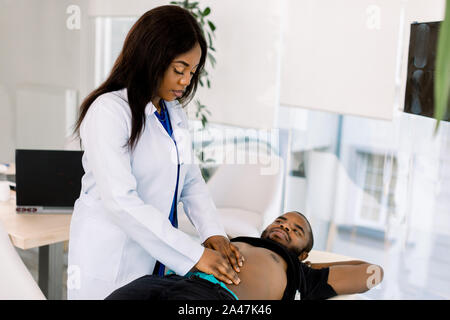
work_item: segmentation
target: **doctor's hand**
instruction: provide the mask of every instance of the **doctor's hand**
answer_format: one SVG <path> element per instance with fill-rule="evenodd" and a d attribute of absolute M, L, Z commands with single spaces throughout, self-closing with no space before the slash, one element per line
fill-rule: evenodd
<path fill-rule="evenodd" d="M 196 269 L 208 274 L 212 274 L 216 278 L 221 281 L 228 284 L 233 284 L 238 285 L 240 282 L 240 280 L 236 273 L 231 266 L 226 258 L 226 256 L 218 251 L 209 248 L 205 248 L 203 253 L 200 259 L 195 266 Z"/>
<path fill-rule="evenodd" d="M 244 259 L 237 248 L 229 242 L 228 238 L 221 236 L 212 236 L 206 240 L 203 244 L 206 247 L 202 256 L 199 261 L 195 266 L 197 269 L 206 273 L 213 274 L 218 279 L 226 283 L 231 284 L 233 283 L 237 285 L 239 284 L 240 280 L 236 272 L 240 271 L 239 266 L 242 266 Z"/>
<path fill-rule="evenodd" d="M 212 236 L 205 240 L 203 244 L 206 248 L 214 249 L 214 250 L 218 251 L 224 255 L 228 260 L 231 265 L 236 272 L 240 272 L 239 266 L 241 268 L 244 261 L 244 257 L 241 254 L 238 248 L 233 245 L 229 240 L 229 239 L 223 236 L 218 235 L 216 236 Z"/>

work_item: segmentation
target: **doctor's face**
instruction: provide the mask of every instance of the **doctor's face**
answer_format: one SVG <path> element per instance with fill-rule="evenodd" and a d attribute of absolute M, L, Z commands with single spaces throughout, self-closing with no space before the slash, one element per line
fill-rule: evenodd
<path fill-rule="evenodd" d="M 159 108 L 159 102 L 161 98 L 167 101 L 172 101 L 182 96 L 185 90 L 189 85 L 193 76 L 196 71 L 201 58 L 202 51 L 200 45 L 197 43 L 191 50 L 176 57 L 169 66 L 169 67 L 165 72 L 159 88 L 156 97 L 152 100 L 153 104 Z"/>

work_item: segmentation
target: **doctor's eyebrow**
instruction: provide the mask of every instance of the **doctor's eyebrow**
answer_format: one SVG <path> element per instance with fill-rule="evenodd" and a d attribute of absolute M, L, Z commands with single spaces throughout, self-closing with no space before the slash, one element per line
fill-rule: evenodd
<path fill-rule="evenodd" d="M 182 60 L 178 60 L 173 62 L 174 63 L 180 63 L 186 66 L 187 67 L 188 67 L 191 65 L 186 62 Z M 197 64 L 195 67 L 196 67 L 199 65 Z"/>

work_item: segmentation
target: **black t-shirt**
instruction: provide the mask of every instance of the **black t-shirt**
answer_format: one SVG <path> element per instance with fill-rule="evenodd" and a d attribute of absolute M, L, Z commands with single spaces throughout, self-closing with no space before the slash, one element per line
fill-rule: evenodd
<path fill-rule="evenodd" d="M 282 300 L 294 300 L 297 289 L 300 293 L 301 300 L 313 300 L 326 299 L 337 295 L 331 286 L 327 283 L 328 278 L 329 268 L 317 269 L 310 268 L 299 260 L 295 253 L 273 240 L 251 237 L 237 237 L 230 240 L 232 242 L 243 242 L 258 247 L 262 247 L 273 251 L 283 257 L 287 264 L 287 285 Z"/>
<path fill-rule="evenodd" d="M 337 295 L 334 289 L 328 284 L 328 280 L 329 268 L 314 269 L 299 261 L 298 264 L 301 271 L 301 280 L 299 290 L 301 300 L 321 300 L 325 299 L 330 298 Z"/>

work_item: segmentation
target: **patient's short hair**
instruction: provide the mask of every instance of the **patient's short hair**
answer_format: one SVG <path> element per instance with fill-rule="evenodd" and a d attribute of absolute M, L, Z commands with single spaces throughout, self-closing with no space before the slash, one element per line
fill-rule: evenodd
<path fill-rule="evenodd" d="M 307 244 L 307 245 L 304 250 L 308 252 L 309 252 L 312 250 L 314 243 L 314 239 L 312 229 L 309 220 L 306 218 L 307 217 L 298 211 L 292 211 L 290 212 L 294 212 L 300 215 L 305 219 L 308 224 L 310 232 L 309 233 L 309 240 Z"/>

